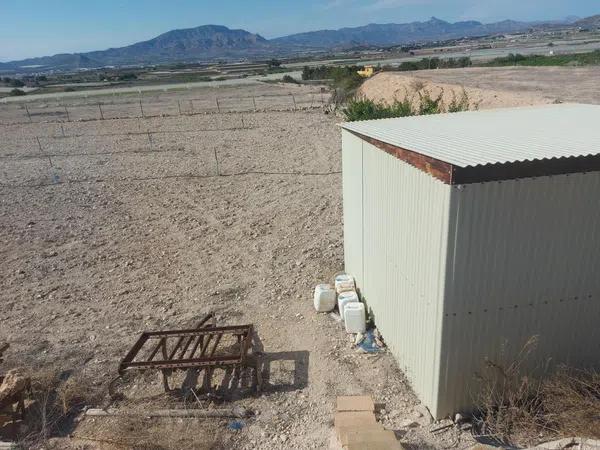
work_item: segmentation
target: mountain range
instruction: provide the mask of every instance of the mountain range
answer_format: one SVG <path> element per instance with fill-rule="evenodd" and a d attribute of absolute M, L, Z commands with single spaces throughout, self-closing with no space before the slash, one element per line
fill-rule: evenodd
<path fill-rule="evenodd" d="M 261 36 L 244 30 L 236 30 L 218 25 L 206 25 L 188 29 L 173 30 L 152 39 L 123 47 L 83 53 L 64 54 L 0 63 L 0 71 L 39 71 L 89 69 L 110 66 L 145 65 L 175 62 L 192 62 L 228 59 L 286 56 L 303 52 L 340 50 L 362 46 L 389 46 L 522 31 L 535 27 L 563 25 L 567 22 L 521 22 L 509 20 L 486 24 L 476 21 L 464 21 L 452 23 L 432 17 L 429 21 L 400 24 L 371 24 L 364 26 L 334 30 L 324 30 L 295 34 L 268 40 Z M 597 26 L 600 16 L 594 16 L 573 23 L 578 26 Z"/>

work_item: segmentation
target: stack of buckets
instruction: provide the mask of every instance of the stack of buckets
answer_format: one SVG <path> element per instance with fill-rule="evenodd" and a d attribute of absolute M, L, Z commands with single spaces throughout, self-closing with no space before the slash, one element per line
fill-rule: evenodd
<path fill-rule="evenodd" d="M 340 274 L 335 277 L 334 286 L 323 284 L 316 286 L 314 294 L 314 305 L 317 312 L 331 312 L 335 307 L 337 298 L 337 304 L 340 316 L 345 324 L 345 328 L 348 333 L 364 333 L 366 328 L 366 316 L 365 305 L 360 302 L 356 289 L 354 278 L 346 274 Z"/>

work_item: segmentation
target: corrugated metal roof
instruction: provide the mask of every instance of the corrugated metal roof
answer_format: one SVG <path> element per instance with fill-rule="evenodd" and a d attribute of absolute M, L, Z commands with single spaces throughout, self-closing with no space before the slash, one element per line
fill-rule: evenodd
<path fill-rule="evenodd" d="M 594 155 L 600 154 L 600 105 L 562 104 L 468 112 L 342 123 L 342 128 L 461 167 Z"/>

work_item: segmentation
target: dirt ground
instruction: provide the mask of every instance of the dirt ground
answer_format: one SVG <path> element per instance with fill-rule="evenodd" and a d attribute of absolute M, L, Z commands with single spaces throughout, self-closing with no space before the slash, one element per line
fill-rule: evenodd
<path fill-rule="evenodd" d="M 403 100 L 407 95 L 409 99 L 418 99 L 418 92 L 428 91 L 434 98 L 441 94 L 446 107 L 454 98 L 460 98 L 464 89 L 468 96 L 471 109 L 486 109 L 543 104 L 557 102 L 600 103 L 600 90 L 597 83 L 600 78 L 600 67 L 510 67 L 508 68 L 481 68 L 447 69 L 407 72 L 384 72 L 365 82 L 358 92 L 368 98 L 389 103 L 396 99 Z"/>
<path fill-rule="evenodd" d="M 260 397 L 242 389 L 226 395 L 221 406 L 243 405 L 257 414 L 244 422 L 241 432 L 228 429 L 229 420 L 156 419 L 120 420 L 104 418 L 86 419 L 54 443 L 61 448 L 181 448 L 292 449 L 327 448 L 337 394 L 370 394 L 380 406 L 379 418 L 410 449 L 464 447 L 473 442 L 471 436 L 449 427 L 435 434 L 431 431 L 448 422 L 430 424 L 418 411 L 419 403 L 389 352 L 372 356 L 359 353 L 335 319 L 314 312 L 311 295 L 315 284 L 327 281 L 343 268 L 340 135 L 335 118 L 319 110 L 202 114 L 190 116 L 51 122 L 62 117 L 45 117 L 37 123 L 2 126 L 0 153 L 0 275 L 2 280 L 0 340 L 12 344 L 3 368 L 22 366 L 35 374 L 51 367 L 91 381 L 95 388 L 104 392 L 120 361 L 141 331 L 189 327 L 208 312 L 215 312 L 221 324 L 254 323 L 262 343 L 270 373 Z M 162 393 L 158 374 L 131 378 L 124 388 L 132 401 L 113 405 L 118 408 L 190 407 Z M 190 96 L 212 98 L 215 92 L 208 90 Z M 243 97 L 248 93 L 241 87 L 231 95 Z M 414 427 L 401 426 L 408 419 L 418 422 Z"/>

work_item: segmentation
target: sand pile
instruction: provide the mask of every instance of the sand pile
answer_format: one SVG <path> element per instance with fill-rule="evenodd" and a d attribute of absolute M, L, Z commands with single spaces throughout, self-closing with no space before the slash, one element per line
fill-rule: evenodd
<path fill-rule="evenodd" d="M 446 108 L 454 100 L 460 100 L 466 92 L 470 109 L 488 109 L 519 106 L 525 106 L 551 103 L 549 99 L 535 95 L 483 89 L 463 86 L 456 84 L 437 83 L 426 79 L 410 76 L 395 72 L 385 72 L 375 76 L 364 83 L 359 90 L 358 94 L 372 100 L 380 102 L 391 103 L 397 100 L 401 101 L 408 97 L 414 104 L 419 104 L 420 95 L 428 93 L 433 99 L 441 95 L 442 101 Z"/>

